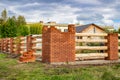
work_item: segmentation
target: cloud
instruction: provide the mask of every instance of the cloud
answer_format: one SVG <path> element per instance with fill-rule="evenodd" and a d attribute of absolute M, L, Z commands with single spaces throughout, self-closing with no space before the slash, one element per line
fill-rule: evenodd
<path fill-rule="evenodd" d="M 55 21 L 59 23 L 69 23 L 76 22 L 87 23 L 91 23 L 108 24 L 119 24 L 120 20 L 120 10 L 119 6 L 120 4 L 119 0 L 1 0 L 0 7 L 0 12 L 5 8 L 7 9 L 9 16 L 11 16 L 16 15 L 16 16 L 20 15 L 24 15 L 28 23 L 29 22 L 33 22 L 43 20 L 47 22 L 48 20 Z"/>

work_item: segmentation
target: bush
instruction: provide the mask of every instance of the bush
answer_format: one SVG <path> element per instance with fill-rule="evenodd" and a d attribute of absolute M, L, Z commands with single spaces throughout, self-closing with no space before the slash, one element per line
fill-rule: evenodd
<path fill-rule="evenodd" d="M 29 34 L 29 30 L 27 26 L 25 25 L 20 25 L 19 27 L 18 25 L 17 32 L 17 36 L 25 36 Z"/>
<path fill-rule="evenodd" d="M 42 32 L 42 24 L 38 23 L 34 23 L 36 24 L 30 24 L 29 30 L 30 28 L 30 34 L 41 34 Z"/>

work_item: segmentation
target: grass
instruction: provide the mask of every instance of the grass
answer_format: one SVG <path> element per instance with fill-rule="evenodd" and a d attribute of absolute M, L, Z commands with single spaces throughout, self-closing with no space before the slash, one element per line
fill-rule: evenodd
<path fill-rule="evenodd" d="M 17 59 L 13 59 L 6 56 L 8 55 L 5 54 L 0 54 L 0 80 L 120 80 L 120 64 L 112 65 L 110 64 L 106 66 L 90 66 L 86 67 L 74 66 L 64 66 L 60 67 L 52 66 L 48 64 L 40 63 L 42 62 L 26 63 L 22 63 L 22 64 L 17 62 Z"/>

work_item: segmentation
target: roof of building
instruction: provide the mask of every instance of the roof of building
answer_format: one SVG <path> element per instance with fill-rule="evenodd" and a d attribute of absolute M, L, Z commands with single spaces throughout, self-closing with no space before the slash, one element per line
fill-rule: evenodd
<path fill-rule="evenodd" d="M 104 30 L 104 29 L 97 25 L 93 23 L 90 24 L 78 26 L 76 26 L 76 31 L 77 33 L 81 32 L 85 29 L 91 26 L 92 25 L 93 25 L 102 30 Z"/>

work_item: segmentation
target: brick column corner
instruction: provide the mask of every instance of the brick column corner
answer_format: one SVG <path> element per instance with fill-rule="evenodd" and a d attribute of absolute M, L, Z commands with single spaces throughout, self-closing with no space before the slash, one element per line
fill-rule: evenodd
<path fill-rule="evenodd" d="M 10 39 L 10 49 L 9 47 L 10 51 L 8 52 L 13 53 L 14 53 L 13 48 L 14 50 L 13 45 L 14 45 L 13 40 L 15 39 L 11 38 Z"/>
<path fill-rule="evenodd" d="M 28 35 L 27 38 L 27 52 L 30 50 L 32 50 L 32 35 Z"/>
<path fill-rule="evenodd" d="M 107 57 L 104 59 L 111 60 L 118 60 L 119 59 L 118 52 L 118 34 L 116 33 L 109 33 L 107 38 L 108 40 L 108 45 L 107 43 L 108 49 L 108 57 Z"/>
<path fill-rule="evenodd" d="M 68 25 L 68 32 L 60 32 L 57 28 L 56 30 L 55 26 L 52 26 L 49 28 L 46 26 L 43 27 L 42 42 L 42 61 L 45 62 L 49 63 L 64 62 L 74 62 L 75 60 L 75 29 L 74 25 Z"/>

